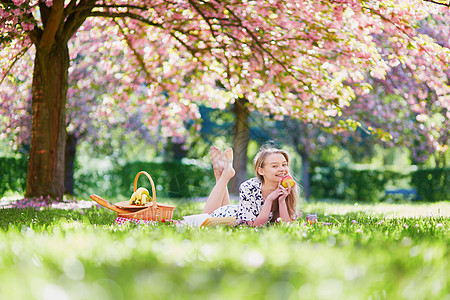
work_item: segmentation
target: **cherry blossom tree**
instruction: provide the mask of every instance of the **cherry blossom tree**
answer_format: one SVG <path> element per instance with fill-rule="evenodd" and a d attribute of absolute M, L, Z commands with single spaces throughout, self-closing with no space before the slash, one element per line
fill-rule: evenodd
<path fill-rule="evenodd" d="M 103 35 L 109 36 L 108 53 L 115 59 L 90 60 L 109 74 L 100 88 L 110 91 L 96 111 L 86 115 L 93 117 L 97 115 L 115 116 L 119 109 L 127 110 L 135 104 L 139 110 L 147 115 L 145 121 L 149 128 L 159 128 L 164 136 L 182 137 L 186 133 L 182 125 L 186 118 L 198 118 L 197 104 L 205 103 L 218 108 L 244 97 L 250 104 L 249 109 L 262 110 L 277 116 L 290 115 L 315 123 L 328 124 L 368 86 L 367 73 L 376 79 L 384 79 L 387 72 L 399 61 L 408 60 L 409 50 L 427 51 L 426 65 L 444 70 L 448 69 L 448 49 L 415 30 L 415 23 L 439 9 L 419 1 L 398 0 L 391 2 L 347 0 L 341 1 L 274 1 L 270 0 L 244 1 L 187 1 L 168 2 L 158 0 L 124 1 L 50 0 L 44 1 L 0 0 L 0 38 L 3 46 L 0 77 L 2 84 L 19 79 L 25 75 L 11 74 L 15 65 L 21 58 L 31 56 L 34 62 L 31 95 L 18 100 L 15 91 L 2 88 L 1 109 L 6 114 L 19 111 L 28 112 L 31 99 L 31 144 L 26 196 L 49 195 L 61 198 L 63 191 L 64 153 L 66 141 L 67 116 L 69 71 L 75 75 L 76 59 L 102 50 L 82 34 L 88 34 L 93 40 Z M 383 48 L 376 41 L 377 35 L 389 36 L 393 48 L 389 57 L 384 57 Z M 89 74 L 76 84 L 90 94 Z M 428 87 L 434 92 L 443 88 L 443 82 L 437 81 Z M 84 40 L 83 46 L 69 48 L 69 41 Z M 16 113 L 7 124 L 13 134 L 12 124 L 20 119 Z M 221 82 L 227 92 L 216 89 L 215 82 Z M 141 91 L 141 97 L 130 97 L 133 91 Z M 354 126 L 354 122 L 346 121 L 343 127 Z M 439 97 L 437 101 L 445 106 L 445 98 Z M 80 93 L 75 99 L 89 100 Z M 120 60 L 123 64 L 112 64 Z"/>
<path fill-rule="evenodd" d="M 448 148 L 450 123 L 450 73 L 447 60 L 443 57 L 437 57 L 442 61 L 442 65 L 436 65 L 436 60 L 429 57 L 434 51 L 433 47 L 442 47 L 448 51 L 450 47 L 450 25 L 447 21 L 450 16 L 450 9 L 445 12 L 431 15 L 418 23 L 418 31 L 422 40 L 420 47 L 416 49 L 396 39 L 380 35 L 377 39 L 378 43 L 383 45 L 383 56 L 388 57 L 400 54 L 399 61 L 390 63 L 391 67 L 384 78 L 369 77 L 368 81 L 372 87 L 371 92 L 358 96 L 351 106 L 346 108 L 343 113 L 345 117 L 358 115 L 358 120 L 362 123 L 362 127 L 371 131 L 382 130 L 390 134 L 391 138 L 379 140 L 387 146 L 399 145 L 410 149 L 413 161 L 419 164 L 425 161 L 433 155 L 438 165 L 444 166 L 445 158 Z M 392 42 L 405 47 L 403 48 L 390 46 Z M 392 53 L 392 49 L 396 49 L 396 53 Z"/>
<path fill-rule="evenodd" d="M 284 119 L 277 135 L 283 138 L 283 142 L 293 146 L 302 159 L 302 179 L 305 197 L 309 195 L 309 178 L 308 171 L 310 158 L 316 149 L 332 144 L 342 144 L 348 149 L 353 145 L 380 143 L 387 147 L 400 146 L 410 150 L 412 161 L 417 164 L 421 164 L 432 156 L 436 162 L 436 166 L 445 167 L 445 160 L 448 149 L 450 126 L 449 121 L 448 98 L 450 94 L 450 73 L 448 68 L 438 68 L 430 63 L 428 47 L 431 43 L 427 43 L 418 49 L 410 47 L 403 49 L 402 55 L 399 60 L 390 62 L 391 67 L 383 79 L 368 75 L 367 82 L 370 86 L 355 87 L 356 96 L 351 105 L 342 109 L 342 115 L 336 118 L 332 123 L 315 125 L 291 119 Z M 423 38 L 433 39 L 439 47 L 450 48 L 450 24 L 445 21 L 449 19 L 450 10 L 433 14 L 418 22 L 418 32 L 424 34 Z M 400 48 L 390 44 L 399 42 L 397 39 L 382 34 L 375 36 L 375 42 L 381 46 L 382 57 L 394 57 L 392 50 Z M 340 129 L 348 118 L 356 119 L 360 124 L 357 128 L 365 130 L 347 129 Z M 291 135 L 283 135 L 282 132 L 296 132 Z M 372 134 L 373 138 L 369 139 L 368 134 Z M 363 91 L 370 87 L 370 92 Z"/>

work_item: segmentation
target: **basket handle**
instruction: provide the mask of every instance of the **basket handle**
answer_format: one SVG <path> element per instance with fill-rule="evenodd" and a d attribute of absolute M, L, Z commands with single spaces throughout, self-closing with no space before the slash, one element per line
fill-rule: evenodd
<path fill-rule="evenodd" d="M 155 207 L 157 206 L 156 201 L 156 191 L 154 183 L 151 176 L 145 171 L 140 171 L 136 176 L 134 182 L 134 192 L 136 192 L 137 188 L 137 184 L 139 176 L 142 174 L 146 175 L 150 182 L 152 187 L 153 203 L 152 202 L 153 207 Z"/>

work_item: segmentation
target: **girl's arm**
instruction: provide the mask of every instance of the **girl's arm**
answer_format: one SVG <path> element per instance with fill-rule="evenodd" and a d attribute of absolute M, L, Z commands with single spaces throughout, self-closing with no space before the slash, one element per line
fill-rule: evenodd
<path fill-rule="evenodd" d="M 248 224 L 251 225 L 256 226 L 260 226 L 265 224 L 268 222 L 270 215 L 273 201 L 277 201 L 277 199 L 281 196 L 282 192 L 278 187 L 276 190 L 269 194 L 265 200 L 263 205 L 258 216 L 256 218 L 252 224 Z"/>
<path fill-rule="evenodd" d="M 260 226 L 265 224 L 268 222 L 270 215 L 272 204 L 273 201 L 267 201 L 267 198 L 263 205 L 258 216 L 257 217 L 253 222 L 248 222 L 248 225 L 256 226 Z"/>
<path fill-rule="evenodd" d="M 286 203 L 285 198 L 280 197 L 278 200 L 279 202 L 279 209 L 280 217 L 284 222 L 289 223 L 291 222 L 291 219 L 289 215 Z"/>
<path fill-rule="evenodd" d="M 278 197 L 279 209 L 280 218 L 285 222 L 287 223 L 291 222 L 291 218 L 288 212 L 288 211 L 286 203 L 286 199 L 289 194 L 292 188 L 289 183 L 287 188 L 284 188 L 280 182 L 278 189 L 282 190 L 281 191 L 281 195 Z"/>

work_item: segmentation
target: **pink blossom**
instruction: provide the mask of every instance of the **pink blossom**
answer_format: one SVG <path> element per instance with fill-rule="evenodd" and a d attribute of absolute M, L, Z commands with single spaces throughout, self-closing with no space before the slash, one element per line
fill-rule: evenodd
<path fill-rule="evenodd" d="M 11 13 L 1 8 L 0 9 L 0 17 L 3 18 L 7 18 L 10 14 Z"/>
<path fill-rule="evenodd" d="M 30 23 L 23 22 L 21 23 L 23 30 L 28 31 L 33 30 L 34 28 L 34 24 Z"/>
<path fill-rule="evenodd" d="M 13 3 L 18 6 L 22 5 L 25 1 L 26 0 L 13 0 Z"/>
<path fill-rule="evenodd" d="M 413 155 L 418 161 L 424 161 L 433 152 L 443 150 L 448 138 L 448 113 L 441 108 L 449 106 L 448 68 L 449 40 L 448 11 L 438 14 L 421 5 L 379 5 L 374 1 L 366 3 L 344 1 L 350 8 L 345 14 L 341 1 L 324 5 L 311 1 L 303 1 L 297 6 L 285 1 L 292 17 L 285 17 L 282 4 L 274 6 L 272 1 L 259 1 L 255 4 L 227 3 L 233 14 L 225 14 L 225 4 L 216 0 L 214 9 L 207 9 L 204 16 L 195 13 L 188 1 L 179 0 L 161 6 L 157 0 L 153 12 L 145 11 L 141 17 L 163 25 L 164 28 L 147 27 L 135 20 L 119 20 L 123 33 L 108 19 L 88 18 L 69 43 L 71 60 L 67 122 L 72 133 L 96 140 L 102 134 L 91 120 L 125 128 L 129 132 L 137 132 L 148 140 L 159 141 L 171 136 L 186 140 L 185 121 L 199 120 L 198 103 L 221 108 L 231 103 L 240 95 L 246 95 L 252 108 L 281 120 L 283 114 L 299 117 L 317 128 L 325 124 L 334 132 L 348 138 L 356 127 L 355 122 L 336 125 L 336 120 L 359 120 L 361 128 L 375 127 L 369 132 L 387 146 L 400 145 L 410 147 Z M 33 24 L 43 24 L 42 20 L 27 20 L 40 14 L 25 14 L 24 0 L 13 0 L 14 6 L 0 9 L 0 16 L 8 20 L 1 22 L 1 32 L 17 38 L 1 53 L 0 78 L 8 71 L 18 78 L 6 78 L 0 89 L 0 111 L 8 120 L 0 125 L 0 130 L 17 145 L 29 138 L 31 122 L 29 117 L 33 48 L 10 69 L 9 63 L 32 42 L 17 24 L 21 24 L 24 31 L 33 30 Z M 425 120 L 424 116 L 443 116 L 444 122 L 412 122 Z M 228 21 L 210 27 L 204 21 L 205 18 Z M 306 136 L 304 144 L 320 146 L 314 136 Z M 214 87 L 216 81 L 222 82 L 228 91 L 223 92 Z M 384 101 L 389 94 L 401 96 L 402 100 Z M 416 23 L 428 16 L 434 18 L 434 22 Z M 28 2 L 29 10 L 35 9 L 38 0 Z M 402 42 L 406 34 L 412 38 L 407 43 Z M 45 0 L 47 6 L 53 6 L 52 0 Z M 114 99 L 107 103 L 102 95 Z M 295 94 L 283 90 L 288 86 Z M 179 22 L 188 18 L 190 23 Z M 118 6 L 127 1 L 117 1 Z M 368 106 L 371 114 L 365 113 Z"/>

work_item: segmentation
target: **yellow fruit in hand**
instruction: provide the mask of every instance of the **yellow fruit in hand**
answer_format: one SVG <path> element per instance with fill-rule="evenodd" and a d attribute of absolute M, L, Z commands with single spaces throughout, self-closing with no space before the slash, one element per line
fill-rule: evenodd
<path fill-rule="evenodd" d="M 289 175 L 285 175 L 287 176 L 283 177 L 281 183 L 283 187 L 288 188 L 289 184 L 291 188 L 295 186 L 295 182 L 291 176 Z"/>

